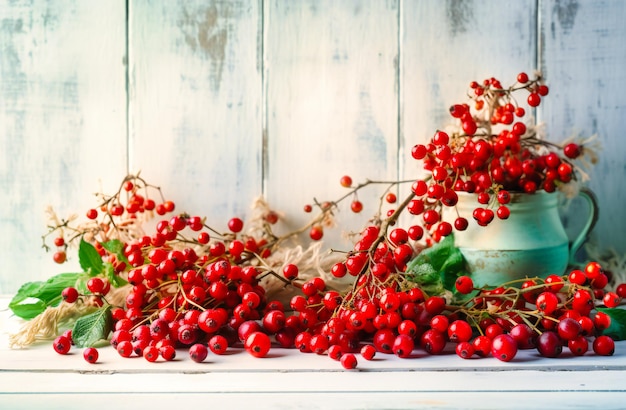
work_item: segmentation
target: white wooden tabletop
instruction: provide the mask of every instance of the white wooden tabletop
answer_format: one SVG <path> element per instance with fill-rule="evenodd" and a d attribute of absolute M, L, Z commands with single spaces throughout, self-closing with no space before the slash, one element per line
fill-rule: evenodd
<path fill-rule="evenodd" d="M 189 358 L 185 349 L 178 350 L 175 361 L 150 363 L 142 358 L 121 358 L 111 346 L 99 348 L 100 358 L 96 364 L 89 364 L 82 358 L 82 350 L 74 349 L 64 357 L 54 352 L 50 342 L 41 342 L 26 349 L 13 350 L 8 347 L 7 335 L 19 329 L 20 323 L 5 309 L 0 314 L 0 409 L 80 409 L 171 408 L 176 405 L 263 409 L 268 408 L 372 409 L 439 408 L 521 409 L 538 408 L 589 408 L 617 409 L 626 407 L 626 342 L 617 342 L 614 356 L 602 357 L 591 354 L 576 358 L 565 352 L 557 359 L 542 358 L 534 350 L 520 351 L 512 362 L 504 363 L 492 358 L 465 360 L 458 358 L 452 351 L 432 357 L 417 349 L 408 360 L 378 353 L 373 361 L 366 361 L 358 355 L 358 369 L 347 371 L 327 356 L 301 353 L 297 350 L 273 348 L 267 358 L 255 359 L 240 348 L 232 348 L 229 354 L 221 356 L 210 354 L 203 363 L 195 363 Z"/>

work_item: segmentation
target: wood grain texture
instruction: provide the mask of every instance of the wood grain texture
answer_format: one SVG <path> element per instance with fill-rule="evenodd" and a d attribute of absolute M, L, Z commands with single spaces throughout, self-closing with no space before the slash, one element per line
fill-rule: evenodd
<path fill-rule="evenodd" d="M 550 1 L 541 2 L 541 68 L 552 89 L 538 117 L 546 124 L 546 131 L 550 138 L 560 141 L 572 136 L 598 136 L 593 144 L 599 155 L 599 162 L 590 170 L 591 180 L 589 185 L 598 197 L 600 210 L 599 222 L 592 233 L 592 241 L 602 249 L 612 248 L 619 254 L 626 252 L 626 230 L 622 229 L 626 216 L 624 205 L 626 201 L 626 170 L 624 141 L 622 129 L 626 112 L 626 73 L 623 68 L 626 63 L 626 28 L 622 22 L 626 12 L 626 3 L 619 1 Z M 575 202 L 566 214 L 569 223 L 574 229 L 580 226 L 581 215 L 585 215 L 587 209 L 582 205 Z"/>
<path fill-rule="evenodd" d="M 180 2 L 158 1 L 130 1 L 129 6 L 130 95 L 130 113 L 129 136 L 131 172 L 141 171 L 144 177 L 162 186 L 166 196 L 175 200 L 187 212 L 208 217 L 207 222 L 219 230 L 225 230 L 228 218 L 235 216 L 244 217 L 254 198 L 261 194 L 262 129 L 261 120 L 262 95 L 260 43 L 261 37 L 261 16 L 260 1 L 190 1 Z"/>
<path fill-rule="evenodd" d="M 344 174 L 351 175 L 355 184 L 366 180 L 395 180 L 397 176 L 397 89 L 396 76 L 398 56 L 397 50 L 398 2 L 364 1 L 358 2 L 308 1 L 289 2 L 269 1 L 266 10 L 266 39 L 265 43 L 267 102 L 267 161 L 266 192 L 268 199 L 288 216 L 287 222 L 294 228 L 303 225 L 311 217 L 302 212 L 303 205 L 317 201 L 335 200 L 349 191 L 338 182 Z M 331 246 L 337 245 L 345 249 L 347 242 L 341 239 L 342 235 L 362 228 L 369 217 L 375 213 L 379 191 L 367 189 L 359 192 L 359 199 L 368 206 L 360 216 L 352 214 L 349 207 L 352 197 L 341 203 L 336 216 L 341 229 L 326 230 L 325 239 Z"/>
<path fill-rule="evenodd" d="M 43 279 L 56 272 L 77 266 L 76 260 L 61 268 L 51 262 L 51 254 L 44 254 L 41 249 L 41 235 L 45 233 L 47 221 L 43 213 L 47 205 L 53 205 L 61 218 L 65 218 L 92 205 L 92 194 L 102 182 L 103 189 L 113 190 L 126 171 L 126 131 L 124 46 L 125 42 L 125 14 L 123 1 L 114 0 L 105 2 L 46 1 L 14 2 L 0 6 L 0 145 L 2 151 L 0 163 L 0 187 L 4 200 L 0 212 L 0 258 L 2 265 L 0 276 L 0 293 L 14 292 L 23 281 Z"/>

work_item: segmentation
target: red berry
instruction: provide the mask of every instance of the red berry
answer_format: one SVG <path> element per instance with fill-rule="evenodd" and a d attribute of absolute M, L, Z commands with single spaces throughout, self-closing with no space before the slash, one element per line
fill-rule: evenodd
<path fill-rule="evenodd" d="M 228 346 L 228 341 L 225 336 L 219 335 L 214 335 L 209 339 L 208 346 L 211 351 L 215 354 L 222 355 L 226 353 Z"/>
<path fill-rule="evenodd" d="M 62 297 L 65 302 L 70 303 L 74 303 L 77 299 L 79 295 L 77 289 L 73 287 L 66 287 L 62 292 Z"/>
<path fill-rule="evenodd" d="M 544 331 L 539 337 L 537 341 L 537 349 L 540 354 L 545 357 L 553 358 L 557 357 L 561 354 L 563 346 L 563 342 L 556 332 L 552 331 Z"/>
<path fill-rule="evenodd" d="M 610 308 L 614 308 L 618 306 L 621 302 L 621 298 L 617 293 L 613 292 L 608 292 L 604 295 L 603 300 L 603 302 L 606 307 Z"/>
<path fill-rule="evenodd" d="M 465 341 L 467 342 L 462 342 L 457 344 L 455 350 L 456 354 L 460 357 L 464 359 L 468 359 L 472 357 L 475 353 L 475 349 L 472 343 Z"/>
<path fill-rule="evenodd" d="M 464 320 L 456 320 L 449 324 L 447 331 L 448 337 L 450 341 L 458 343 L 468 341 L 471 339 L 472 333 L 472 328 L 470 324 Z"/>
<path fill-rule="evenodd" d="M 234 217 L 235 218 L 231 218 L 228 222 L 228 227 L 231 232 L 236 233 L 240 232 L 243 228 L 244 223 L 243 222 L 240 218 Z"/>
<path fill-rule="evenodd" d="M 320 225 L 316 225 L 312 227 L 311 228 L 309 234 L 311 239 L 316 241 L 321 239 L 323 236 L 323 229 Z"/>
<path fill-rule="evenodd" d="M 353 200 L 351 203 L 351 208 L 352 212 L 356 213 L 360 213 L 363 209 L 363 204 L 361 201 L 357 200 Z"/>
<path fill-rule="evenodd" d="M 563 149 L 564 155 L 569 158 L 574 159 L 580 156 L 581 152 L 581 149 L 579 145 L 574 143 L 568 143 Z"/>
<path fill-rule="evenodd" d="M 147 345 L 140 354 L 145 358 L 143 359 L 147 360 L 149 362 L 155 362 L 158 358 L 160 353 L 158 348 L 156 346 L 152 345 Z"/>
<path fill-rule="evenodd" d="M 65 262 L 67 257 L 66 252 L 64 251 L 58 251 L 53 254 L 53 259 L 55 263 L 61 264 Z"/>
<path fill-rule="evenodd" d="M 201 363 L 202 362 L 207 358 L 208 354 L 208 350 L 207 346 L 201 343 L 197 343 L 197 344 L 192 345 L 189 350 L 189 355 L 192 360 L 197 363 Z"/>
<path fill-rule="evenodd" d="M 362 356 L 365 360 L 372 360 L 375 356 L 376 352 L 376 348 L 372 345 L 370 344 L 366 344 L 361 348 L 360 352 Z"/>
<path fill-rule="evenodd" d="M 392 350 L 395 355 L 402 358 L 406 358 L 410 356 L 414 348 L 414 342 L 412 337 L 406 334 L 399 334 L 395 339 L 392 346 Z"/>
<path fill-rule="evenodd" d="M 579 322 L 575 319 L 571 318 L 565 318 L 560 320 L 557 326 L 558 335 L 564 340 L 568 341 L 576 338 L 581 335 L 582 331 L 582 327 Z"/>
<path fill-rule="evenodd" d="M 585 336 L 579 336 L 574 339 L 568 340 L 568 347 L 572 354 L 576 356 L 582 356 L 588 351 L 589 343 Z"/>
<path fill-rule="evenodd" d="M 351 369 L 355 369 L 357 366 L 357 361 L 356 356 L 352 353 L 347 353 L 343 355 L 342 356 L 340 360 L 341 365 L 346 369 L 350 370 Z"/>
<path fill-rule="evenodd" d="M 611 356 L 614 354 L 615 346 L 614 340 L 610 337 L 605 335 L 601 335 L 594 339 L 592 347 L 594 352 L 599 355 L 606 356 Z"/>
<path fill-rule="evenodd" d="M 455 287 L 458 292 L 462 294 L 468 294 L 473 291 L 474 287 L 474 285 L 472 279 L 468 276 L 464 275 L 457 278 L 455 282 Z"/>
<path fill-rule="evenodd" d="M 61 335 L 56 338 L 53 342 L 53 347 L 56 352 L 60 354 L 64 355 L 68 353 L 71 347 L 71 340 L 66 337 L 66 336 Z"/>
<path fill-rule="evenodd" d="M 552 313 L 557 309 L 558 303 L 558 298 L 554 293 L 550 292 L 543 292 L 537 297 L 536 304 L 537 308 L 541 311 L 546 315 L 550 315 Z"/>
<path fill-rule="evenodd" d="M 249 334 L 245 340 L 244 345 L 245 349 L 253 356 L 259 358 L 265 357 L 268 353 L 270 349 L 271 345 L 271 341 L 268 335 L 262 332 L 256 331 Z"/>
<path fill-rule="evenodd" d="M 517 77 L 517 81 L 522 84 L 526 84 L 529 80 L 529 79 L 528 75 L 524 72 L 520 72 Z"/>
<path fill-rule="evenodd" d="M 341 186 L 348 188 L 351 187 L 353 182 L 351 177 L 347 175 L 345 175 L 341 177 L 340 182 Z"/>
<path fill-rule="evenodd" d="M 587 278 L 592 280 L 599 276 L 603 271 L 603 270 L 599 263 L 595 262 L 589 262 L 585 267 L 584 271 L 587 277 Z"/>
<path fill-rule="evenodd" d="M 532 107 L 536 107 L 540 105 L 541 100 L 541 96 L 536 92 L 531 92 L 528 97 L 527 101 L 530 106 Z"/>
<path fill-rule="evenodd" d="M 96 363 L 99 357 L 99 354 L 97 349 L 92 347 L 87 347 L 89 348 L 84 349 L 83 354 L 84 359 L 89 363 Z"/>
<path fill-rule="evenodd" d="M 93 277 L 95 278 L 90 278 L 87 283 L 87 287 L 90 292 L 95 294 L 100 293 L 102 292 L 105 286 L 104 282 L 101 278 L 97 277 Z"/>
<path fill-rule="evenodd" d="M 495 337 L 492 341 L 492 345 L 491 352 L 493 356 L 502 361 L 507 362 L 512 360 L 516 355 L 518 350 L 517 343 L 510 335 L 502 334 Z"/>

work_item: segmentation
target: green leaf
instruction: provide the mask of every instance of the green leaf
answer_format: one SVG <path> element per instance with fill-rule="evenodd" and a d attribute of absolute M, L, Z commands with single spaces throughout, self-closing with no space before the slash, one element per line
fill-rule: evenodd
<path fill-rule="evenodd" d="M 28 298 L 16 304 L 10 304 L 9 306 L 13 313 L 17 316 L 23 319 L 28 320 L 32 319 L 40 314 L 45 311 L 48 306 L 46 303 L 39 299 L 33 298 Z"/>
<path fill-rule="evenodd" d="M 127 284 L 128 282 L 121 277 L 116 273 L 114 268 L 112 264 L 107 261 L 104 265 L 104 275 L 108 280 L 111 285 L 117 288 Z"/>
<path fill-rule="evenodd" d="M 81 239 L 78 252 L 79 260 L 80 265 L 84 271 L 89 273 L 92 276 L 102 273 L 104 268 L 104 264 L 100 255 L 93 245 Z"/>
<path fill-rule="evenodd" d="M 28 282 L 22 285 L 9 304 L 9 308 L 19 317 L 28 320 L 33 318 L 44 311 L 49 306 L 56 306 L 62 300 L 61 293 L 66 287 L 75 286 L 82 273 L 62 273 L 52 277 L 45 281 Z"/>
<path fill-rule="evenodd" d="M 102 247 L 111 253 L 115 254 L 117 259 L 126 263 L 128 263 L 128 259 L 124 253 L 124 246 L 123 242 L 117 239 L 113 239 L 102 243 Z"/>
<path fill-rule="evenodd" d="M 425 249 L 412 260 L 408 263 L 406 271 L 408 279 L 418 284 L 426 292 L 432 294 L 441 294 L 445 290 L 455 292 L 455 288 L 454 284 L 457 277 L 466 274 L 465 269 L 465 261 L 459 249 L 454 244 L 454 239 L 453 235 L 449 235 L 439 242 L 430 247 Z"/>
<path fill-rule="evenodd" d="M 89 347 L 93 346 L 101 340 L 106 340 L 113 327 L 113 323 L 110 304 L 101 308 L 100 308 L 94 312 L 79 318 L 74 325 L 72 332 L 72 338 L 75 345 L 80 348 Z"/>
<path fill-rule="evenodd" d="M 611 322 L 609 327 L 602 332 L 602 334 L 609 336 L 616 340 L 626 340 L 626 310 L 619 308 L 597 308 L 597 310 L 605 313 L 611 318 Z"/>

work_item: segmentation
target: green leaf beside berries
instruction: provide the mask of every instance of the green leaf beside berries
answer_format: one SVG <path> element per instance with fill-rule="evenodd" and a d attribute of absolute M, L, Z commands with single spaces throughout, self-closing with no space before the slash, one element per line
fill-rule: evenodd
<path fill-rule="evenodd" d="M 626 340 L 626 310 L 619 308 L 597 308 L 597 310 L 606 314 L 611 318 L 610 326 L 601 333 L 608 336 L 609 336 L 615 340 Z"/>
<path fill-rule="evenodd" d="M 461 252 L 454 244 L 454 235 L 449 235 L 439 242 L 430 247 L 425 249 L 407 265 L 406 273 L 407 279 L 419 285 L 422 290 L 432 295 L 437 295 L 442 294 L 445 290 L 454 291 L 454 285 L 457 277 L 468 274 L 465 270 L 465 262 Z"/>
<path fill-rule="evenodd" d="M 22 285 L 9 304 L 9 307 L 15 315 L 23 319 L 29 320 L 37 316 L 44 311 L 49 306 L 57 306 L 61 300 L 61 293 L 65 287 L 75 286 L 82 273 L 63 273 L 54 276 L 46 281 L 42 281 L 28 282 Z"/>
<path fill-rule="evenodd" d="M 104 269 L 104 263 L 101 256 L 95 248 L 94 246 L 87 242 L 83 239 L 81 239 L 78 252 L 79 260 L 80 265 L 83 270 L 88 273 L 92 276 L 102 273 Z"/>
<path fill-rule="evenodd" d="M 113 327 L 113 322 L 110 305 L 107 305 L 87 315 L 83 316 L 76 321 L 72 330 L 72 339 L 75 345 L 80 348 L 87 347 L 92 347 L 102 340 L 106 340 Z"/>

